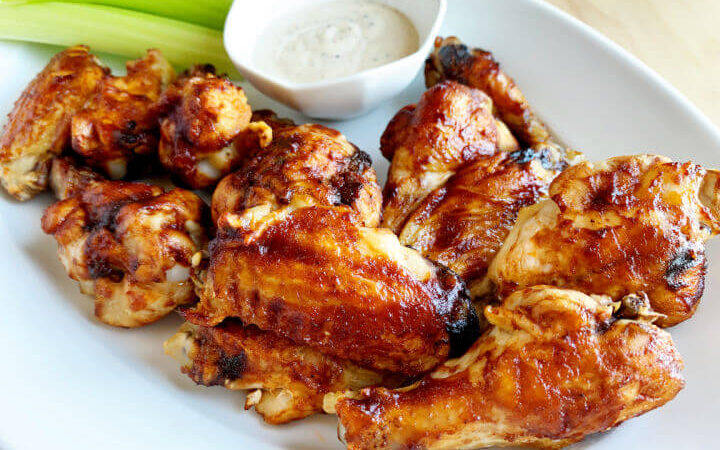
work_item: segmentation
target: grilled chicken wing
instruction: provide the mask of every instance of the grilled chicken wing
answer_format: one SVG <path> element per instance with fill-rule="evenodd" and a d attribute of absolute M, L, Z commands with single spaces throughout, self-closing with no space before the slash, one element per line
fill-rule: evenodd
<path fill-rule="evenodd" d="M 71 119 L 96 91 L 98 85 L 108 72 L 89 51 L 86 46 L 75 46 L 55 55 L 44 69 L 32 80 L 16 103 L 0 136 L 0 181 L 7 192 L 19 200 L 27 200 L 47 188 L 50 162 L 53 157 L 59 155 L 69 143 Z"/>
<path fill-rule="evenodd" d="M 157 152 L 158 130 L 158 118 L 153 106 L 159 98 L 162 91 L 176 77 L 173 68 L 158 50 L 149 50 L 145 58 L 127 63 L 127 75 L 122 77 L 106 75 L 100 83 L 99 90 L 82 110 L 72 118 L 72 146 L 75 152 L 82 156 L 86 163 L 113 179 L 123 178 L 127 173 L 128 165 L 135 157 L 153 155 Z"/>
<path fill-rule="evenodd" d="M 384 195 L 383 225 L 398 234 L 408 216 L 430 192 L 443 185 L 460 167 L 482 156 L 495 154 L 497 150 L 508 151 L 518 150 L 516 139 L 492 116 L 492 100 L 480 91 L 454 82 L 448 81 L 427 90 L 417 105 L 409 105 L 399 111 L 391 120 L 380 139 L 380 150 L 391 163 Z"/>
<path fill-rule="evenodd" d="M 416 249 L 426 257 L 449 267 L 467 282 L 473 299 L 481 299 L 488 291 L 488 284 L 485 278 L 488 266 L 501 246 L 514 224 L 519 210 L 525 206 L 533 204 L 547 193 L 547 188 L 558 173 L 568 165 L 561 152 L 549 145 L 539 145 L 529 149 L 481 157 L 459 169 L 445 184 L 431 193 L 409 217 L 399 235 L 400 242 Z"/>
<path fill-rule="evenodd" d="M 291 198 L 299 197 L 318 205 L 347 205 L 357 212 L 363 225 L 373 227 L 379 225 L 381 212 L 381 194 L 369 156 L 352 144 L 338 131 L 316 124 L 292 126 L 272 120 L 268 121 L 274 129 L 272 143 L 235 173 L 228 176 L 221 181 L 213 194 L 212 205 L 213 218 L 215 222 L 224 212 L 238 212 L 267 202 L 276 207 L 288 204 Z"/>
<path fill-rule="evenodd" d="M 225 78 L 216 76 L 212 66 L 197 66 L 185 73 L 163 93 L 157 108 L 162 117 L 160 126 L 161 136 L 159 147 L 159 157 L 161 164 L 181 182 L 193 188 L 207 188 L 215 185 L 220 179 L 238 167 L 245 157 L 244 146 L 235 146 L 232 141 L 244 131 L 258 134 L 262 146 L 267 145 L 271 137 L 271 128 L 263 123 L 251 123 L 251 111 L 243 90 Z M 242 134 L 242 143 L 246 142 L 247 136 Z"/>
<path fill-rule="evenodd" d="M 348 207 L 308 205 L 299 199 L 293 199 L 288 206 L 275 210 L 269 202 L 246 210 L 241 214 L 227 213 L 220 218 L 217 237 L 210 247 L 210 261 L 200 303 L 186 315 L 189 321 L 206 326 L 218 325 L 225 317 L 237 317 L 247 324 L 253 324 L 264 330 L 271 330 L 296 342 L 310 345 L 332 356 L 353 361 L 364 367 L 413 375 L 429 370 L 450 356 L 461 353 L 478 335 L 478 319 L 468 299 L 465 286 L 457 276 L 425 259 L 417 252 L 401 245 L 389 230 L 363 227 L 356 212 Z"/>
<path fill-rule="evenodd" d="M 206 386 L 220 385 L 232 390 L 250 390 L 246 399 L 246 409 L 253 407 L 268 423 L 279 424 L 303 418 L 322 411 L 324 395 L 331 392 L 359 389 L 371 385 L 398 386 L 399 377 L 362 368 L 350 362 L 326 355 L 311 347 L 298 344 L 273 332 L 263 331 L 254 326 L 244 326 L 237 320 L 229 319 L 214 327 L 203 327 L 186 322 L 175 335 L 165 342 L 165 351 L 181 363 L 183 372 L 198 384 Z"/>
<path fill-rule="evenodd" d="M 662 326 L 671 326 L 689 318 L 694 312 L 703 291 L 705 270 L 704 241 L 720 231 L 720 188 L 717 171 L 707 171 L 694 164 L 673 162 L 666 158 L 652 155 L 638 155 L 612 158 L 598 163 L 585 162 L 568 169 L 551 183 L 549 192 L 550 198 L 520 211 L 517 223 L 491 265 L 489 275 L 501 295 L 520 287 L 544 283 L 575 289 L 588 293 L 605 294 L 617 299 L 630 293 L 642 291 L 646 292 L 655 311 L 668 316 L 657 321 Z"/>
<path fill-rule="evenodd" d="M 681 358 L 669 334 L 646 321 L 615 318 L 610 297 L 588 296 L 576 291 L 540 286 L 516 291 L 499 306 L 488 306 L 485 313 L 492 326 L 463 357 L 448 362 L 414 385 L 396 390 L 370 388 L 343 396 L 327 409 L 337 411 L 341 424 L 339 433 L 350 449 L 409 448 L 447 449 L 518 445 L 546 448 L 558 448 L 580 440 L 588 434 L 604 431 L 626 420 L 661 406 L 673 398 L 683 387 Z"/>
<path fill-rule="evenodd" d="M 188 191 L 177 189 L 164 193 L 160 187 L 145 184 L 84 178 L 83 171 L 74 170 L 66 158 L 53 161 L 53 185 L 64 199 L 49 207 L 42 218 L 42 227 L 45 232 L 53 235 L 58 243 L 58 255 L 69 276 L 78 282 L 82 292 L 95 297 L 95 315 L 103 322 L 114 326 L 135 327 L 150 323 L 167 315 L 175 306 L 189 303 L 195 300 L 193 284 L 189 279 L 192 255 L 202 248 L 206 239 L 203 225 L 205 205 L 200 198 Z"/>
<path fill-rule="evenodd" d="M 430 87 L 447 80 L 453 80 L 481 90 L 490 96 L 500 117 L 524 146 L 531 146 L 552 140 L 550 133 L 534 113 L 523 94 L 511 78 L 501 70 L 491 53 L 480 49 L 470 49 L 455 37 L 442 38 L 438 37 L 435 42 L 435 48 L 426 61 L 425 70 L 426 86 Z"/>
<path fill-rule="evenodd" d="M 428 194 L 439 187 L 463 165 L 485 155 L 493 155 L 497 150 L 510 151 L 519 149 L 514 139 L 492 115 L 492 100 L 482 92 L 451 81 L 438 85 L 425 92 L 417 105 L 410 105 L 400 110 L 391 120 L 381 138 L 381 152 L 391 163 L 384 192 L 383 226 L 399 233 L 408 216 Z"/>

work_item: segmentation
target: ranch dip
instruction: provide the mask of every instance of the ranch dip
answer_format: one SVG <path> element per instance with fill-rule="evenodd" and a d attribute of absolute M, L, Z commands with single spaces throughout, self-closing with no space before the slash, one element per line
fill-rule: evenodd
<path fill-rule="evenodd" d="M 418 49 L 419 41 L 417 30 L 406 16 L 392 7 L 369 0 L 334 0 L 313 5 L 306 9 L 281 16 L 262 32 L 258 39 L 254 57 L 257 67 L 272 76 L 294 82 L 302 83 L 342 77 L 385 64 L 412 54 Z"/>

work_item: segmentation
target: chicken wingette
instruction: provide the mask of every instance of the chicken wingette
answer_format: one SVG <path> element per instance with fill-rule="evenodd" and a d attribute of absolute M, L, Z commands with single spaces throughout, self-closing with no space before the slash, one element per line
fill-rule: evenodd
<path fill-rule="evenodd" d="M 644 315 L 630 319 L 613 316 L 615 306 L 607 296 L 588 296 L 576 291 L 539 286 L 515 291 L 500 305 L 486 307 L 485 314 L 492 327 L 461 358 L 449 361 L 413 385 L 399 389 L 369 388 L 343 395 L 330 395 L 326 406 L 329 411 L 336 411 L 340 420 L 339 435 L 350 449 L 382 449 L 415 448 L 439 449 L 480 448 L 495 446 L 528 446 L 551 449 L 566 446 L 590 434 L 604 431 L 626 420 L 661 406 L 672 399 L 684 386 L 681 358 L 669 334 L 651 323 Z"/>
<path fill-rule="evenodd" d="M 414 375 L 429 370 L 449 357 L 462 353 L 479 334 L 478 319 L 468 297 L 464 283 L 456 275 L 424 258 L 417 252 L 402 245 L 390 230 L 363 226 L 357 212 L 346 206 L 319 206 L 294 197 L 288 205 L 275 209 L 271 203 L 264 203 L 239 213 L 226 213 L 219 218 L 217 236 L 210 246 L 207 274 L 199 303 L 185 315 L 190 322 L 213 327 L 229 316 L 316 348 L 329 355 L 352 361 L 363 367 Z"/>
<path fill-rule="evenodd" d="M 513 151 L 518 149 L 517 143 L 501 122 L 492 115 L 492 100 L 480 90 L 449 81 L 437 85 L 425 92 L 417 105 L 409 105 L 399 111 L 391 120 L 381 138 L 381 151 L 391 164 L 384 192 L 383 225 L 399 234 L 407 218 L 432 191 L 441 186 L 462 166 L 482 156 L 491 155 L 499 151 Z"/>
<path fill-rule="evenodd" d="M 174 69 L 158 50 L 149 50 L 144 58 L 126 63 L 127 75 L 120 77 L 106 75 L 99 84 L 98 91 L 72 119 L 72 149 L 83 158 L 84 162 L 112 179 L 122 179 L 133 166 L 151 163 L 157 154 L 159 129 L 158 124 L 158 117 L 154 107 L 162 92 L 175 77 Z"/>
<path fill-rule="evenodd" d="M 165 342 L 165 351 L 181 363 L 181 370 L 197 384 L 207 386 L 219 385 L 231 390 L 247 390 L 245 409 L 253 407 L 269 424 L 279 424 L 303 418 L 315 413 L 322 412 L 324 395 L 331 392 L 353 390 L 372 385 L 397 386 L 401 378 L 390 374 L 364 369 L 348 361 L 329 356 L 309 346 L 296 343 L 271 331 L 263 331 L 254 326 L 246 326 L 234 319 L 229 319 L 214 327 L 203 327 L 186 322 L 175 335 Z"/>
<path fill-rule="evenodd" d="M 399 235 L 400 242 L 420 251 L 425 257 L 445 265 L 466 281 L 473 299 L 482 301 L 491 292 L 486 276 L 488 267 L 513 226 L 519 210 L 545 196 L 550 183 L 568 164 L 561 152 L 549 145 L 539 145 L 529 149 L 481 157 L 461 168 L 440 187 L 427 196 L 419 206 L 409 217 Z"/>
<path fill-rule="evenodd" d="M 194 194 L 179 188 L 164 193 L 162 188 L 146 184 L 104 180 L 97 176 L 89 176 L 89 169 L 74 169 L 68 159 L 55 159 L 53 163 L 51 178 L 59 196 L 64 198 L 47 209 L 42 219 L 43 230 L 54 237 L 58 244 L 58 255 L 69 276 L 78 282 L 82 292 L 95 297 L 95 314 L 99 320 L 111 325 L 126 327 L 137 327 L 153 322 L 165 316 L 177 306 L 189 303 L 196 299 L 190 272 L 192 256 L 204 247 L 206 240 L 205 229 L 206 205 Z"/>
<path fill-rule="evenodd" d="M 50 166 L 52 158 L 60 154 L 70 143 L 71 118 L 79 112 L 88 100 L 96 91 L 101 80 L 109 73 L 89 51 L 86 46 L 76 46 L 67 49 L 54 56 L 47 65 L 30 83 L 16 102 L 0 135 L 0 182 L 6 191 L 18 200 L 28 200 L 38 193 L 47 189 Z"/>
<path fill-rule="evenodd" d="M 674 162 L 664 157 L 654 155 L 619 156 L 595 163 L 585 162 L 567 169 L 554 180 L 549 189 L 549 198 L 520 211 L 517 222 L 489 268 L 489 279 L 495 284 L 498 295 L 502 296 L 518 288 L 542 283 L 575 289 L 588 293 L 609 295 L 616 300 L 630 293 L 643 291 L 648 295 L 652 308 L 665 316 L 656 322 L 662 326 L 672 326 L 692 316 L 702 295 L 706 270 L 705 241 L 720 231 L 720 186 L 718 171 L 706 170 L 695 164 Z"/>
<path fill-rule="evenodd" d="M 481 49 L 470 49 L 456 37 L 442 38 L 438 37 L 435 42 L 435 48 L 426 61 L 425 70 L 426 87 L 431 87 L 444 81 L 451 80 L 482 90 L 491 98 L 499 117 L 510 129 L 523 146 L 531 146 L 551 141 L 551 134 L 533 111 L 524 95 L 512 79 L 503 71 L 490 53 Z"/>

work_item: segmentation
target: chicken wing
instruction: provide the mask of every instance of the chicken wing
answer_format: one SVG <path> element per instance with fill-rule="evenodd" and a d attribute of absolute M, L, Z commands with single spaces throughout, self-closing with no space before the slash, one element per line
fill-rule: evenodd
<path fill-rule="evenodd" d="M 210 246 L 209 265 L 200 301 L 187 315 L 188 321 L 205 326 L 217 325 L 227 317 L 237 317 L 247 324 L 253 324 L 264 330 L 271 330 L 296 342 L 310 345 L 331 356 L 352 361 L 363 367 L 412 375 L 428 371 L 449 356 L 460 354 L 479 335 L 478 318 L 467 296 L 465 285 L 456 275 L 431 263 L 415 251 L 401 245 L 393 233 L 385 229 L 363 227 L 358 214 L 349 207 L 309 205 L 299 198 L 293 198 L 289 205 L 276 209 L 268 202 L 246 210 L 242 214 L 226 213 L 219 219 L 217 236 Z"/>
<path fill-rule="evenodd" d="M 19 200 L 27 200 L 47 188 L 51 158 L 61 153 L 63 149 L 69 145 L 71 119 L 95 92 L 99 84 L 108 72 L 89 51 L 86 46 L 74 46 L 55 55 L 44 69 L 28 85 L 15 105 L 0 135 L 0 181 L 7 192 Z"/>
<path fill-rule="evenodd" d="M 229 319 L 214 327 L 206 327 L 185 323 L 176 334 L 165 342 L 165 351 L 181 363 L 182 369 L 195 383 L 206 386 L 220 385 L 232 390 L 250 390 L 246 399 L 246 409 L 253 407 L 268 423 L 279 424 L 303 418 L 322 411 L 324 394 L 336 391 L 354 390 L 373 385 L 398 386 L 399 377 L 362 368 L 348 361 L 328 356 L 309 346 L 297 344 L 272 332 L 263 331 L 254 326 L 244 326 L 237 320 Z"/>
<path fill-rule="evenodd" d="M 502 133 L 503 128 L 492 116 L 492 100 L 481 91 L 450 81 L 438 85 L 425 92 L 417 105 L 409 105 L 399 111 L 389 123 L 381 138 L 381 152 L 391 163 L 384 192 L 383 225 L 399 234 L 407 218 L 427 195 L 445 183 L 461 166 L 482 156 L 495 154 L 497 150 L 512 151 L 518 149 L 517 144 L 509 133 Z"/>
<path fill-rule="evenodd" d="M 470 49 L 455 37 L 442 38 L 438 37 L 435 42 L 435 48 L 426 61 L 425 70 L 426 86 L 430 87 L 447 80 L 453 80 L 481 90 L 491 97 L 500 118 L 506 123 L 523 146 L 530 146 L 543 143 L 551 140 L 551 135 L 549 131 L 532 110 L 523 94 L 512 79 L 501 70 L 491 53 L 480 49 Z"/>
<path fill-rule="evenodd" d="M 379 225 L 381 212 L 381 192 L 369 156 L 352 144 L 338 131 L 316 124 L 292 126 L 270 119 L 269 123 L 274 130 L 272 143 L 238 171 L 224 178 L 217 187 L 212 197 L 212 213 L 215 222 L 224 212 L 240 212 L 248 208 L 268 202 L 275 207 L 288 204 L 291 198 L 302 196 L 307 201 L 320 205 L 347 205 L 357 212 L 363 225 L 373 227 Z"/>
<path fill-rule="evenodd" d="M 414 248 L 430 259 L 445 265 L 458 274 L 469 286 L 472 299 L 480 299 L 489 293 L 486 278 L 487 268 L 515 223 L 518 211 L 525 206 L 533 204 L 547 193 L 547 188 L 558 173 L 569 165 L 560 151 L 549 145 L 539 145 L 529 149 L 481 157 L 459 169 L 444 185 L 431 193 L 409 217 L 399 235 L 400 243 Z"/>
<path fill-rule="evenodd" d="M 660 326 L 672 326 L 692 316 L 702 295 L 706 265 L 704 242 L 720 231 L 720 187 L 716 171 L 709 172 L 694 164 L 673 162 L 666 158 L 653 155 L 639 155 L 612 158 L 598 163 L 582 163 L 568 169 L 555 179 L 549 189 L 550 198 L 520 211 L 517 222 L 489 269 L 489 277 L 496 285 L 501 296 L 517 288 L 543 283 L 580 290 L 587 293 L 604 294 L 616 299 L 633 292 L 646 291 L 654 311 L 668 316 L 657 321 Z"/>
<path fill-rule="evenodd" d="M 95 297 L 95 315 L 106 324 L 127 327 L 136 327 L 153 322 L 165 316 L 176 306 L 189 303 L 196 299 L 193 284 L 190 280 L 191 257 L 205 245 L 205 206 L 201 199 L 189 191 L 174 189 L 166 193 L 159 187 L 145 184 L 84 178 L 83 171 L 74 170 L 65 158 L 53 162 L 53 185 L 64 199 L 49 207 L 42 218 L 43 231 L 54 236 L 58 244 L 58 255 L 69 276 L 80 284 L 81 292 Z"/>
<path fill-rule="evenodd" d="M 271 136 L 270 127 L 262 123 L 250 123 L 251 111 L 243 90 L 224 77 L 216 77 L 213 66 L 197 66 L 185 73 L 164 92 L 157 106 L 161 119 L 160 130 L 159 157 L 161 164 L 183 184 L 198 189 L 212 187 L 223 177 L 237 168 L 246 156 L 232 141 L 245 130 L 257 133 L 261 138 L 262 145 L 267 145 Z"/>
<path fill-rule="evenodd" d="M 350 449 L 413 448 L 446 449 L 525 445 L 542 448 L 558 448 L 580 440 L 586 435 L 607 430 L 626 420 L 661 406 L 673 398 L 684 386 L 681 358 L 669 334 L 644 320 L 631 320 L 614 317 L 611 299 L 604 296 L 588 296 L 576 291 L 539 286 L 513 292 L 500 306 L 488 306 L 485 313 L 492 326 L 462 358 L 449 361 L 416 384 L 400 389 L 369 388 L 342 396 L 326 409 L 336 411 L 341 423 L 339 433 Z"/>
<path fill-rule="evenodd" d="M 128 170 L 128 165 L 139 156 L 155 155 L 157 151 L 158 133 L 157 115 L 153 108 L 154 103 L 158 100 L 162 91 L 176 77 L 173 68 L 158 50 L 149 50 L 145 58 L 127 63 L 127 75 L 122 77 L 106 75 L 100 83 L 99 92 L 92 97 L 84 108 L 72 118 L 72 146 L 74 151 L 83 157 L 86 163 L 113 179 L 124 178 Z"/>

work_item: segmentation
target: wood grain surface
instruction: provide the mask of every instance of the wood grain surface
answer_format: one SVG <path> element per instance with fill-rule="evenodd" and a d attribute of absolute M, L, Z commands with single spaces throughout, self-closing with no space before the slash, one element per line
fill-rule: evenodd
<path fill-rule="evenodd" d="M 720 127 L 720 27 L 718 23 L 720 16 L 720 0 L 546 0 L 552 4 L 559 7 L 602 33 L 631 52 L 675 86 L 703 111 L 716 125 Z"/>

